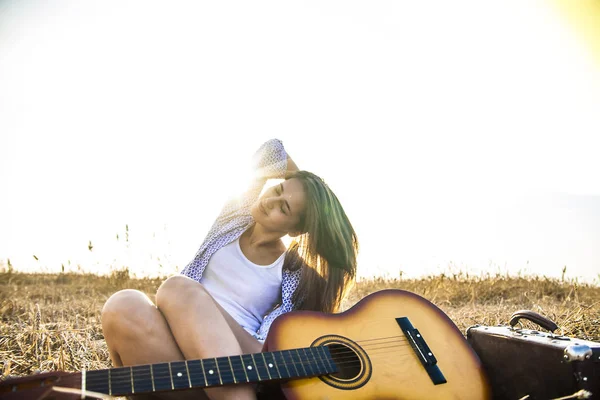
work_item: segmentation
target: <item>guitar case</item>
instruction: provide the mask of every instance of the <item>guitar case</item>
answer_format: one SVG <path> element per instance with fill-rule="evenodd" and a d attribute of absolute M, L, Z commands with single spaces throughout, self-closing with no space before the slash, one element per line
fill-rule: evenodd
<path fill-rule="evenodd" d="M 552 333 L 559 328 L 554 322 L 530 310 L 519 310 L 512 315 L 508 325 L 490 326 L 475 325 L 467 329 L 467 340 L 480 358 L 489 378 L 495 400 L 501 400 L 576 399 L 600 399 L 600 343 Z M 517 322 L 521 319 L 525 319 L 533 322 L 550 332 L 517 328 Z"/>

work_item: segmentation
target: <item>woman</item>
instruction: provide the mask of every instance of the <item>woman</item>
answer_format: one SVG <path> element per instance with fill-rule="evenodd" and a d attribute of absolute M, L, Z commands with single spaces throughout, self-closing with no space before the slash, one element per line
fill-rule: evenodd
<path fill-rule="evenodd" d="M 311 310 L 323 312 L 336 312 L 355 278 L 358 243 L 355 232 L 337 198 L 321 178 L 306 171 L 300 171 L 286 152 L 281 141 L 274 139 L 262 145 L 254 156 L 256 176 L 245 195 L 232 200 L 225 205 L 194 258 L 179 275 L 168 278 L 157 290 L 155 306 L 147 296 L 136 290 L 123 290 L 110 297 L 102 309 L 102 326 L 114 366 L 157 363 L 177 360 L 206 358 L 260 352 L 272 322 L 278 316 L 293 310 Z M 201 392 L 212 399 L 256 399 L 253 387 L 248 385 L 211 388 Z M 281 183 L 270 188 L 259 197 L 267 178 L 286 178 Z M 295 237 L 287 250 L 282 240 L 286 234 Z M 189 394 L 197 399 L 200 393 L 176 393 L 176 399 Z"/>

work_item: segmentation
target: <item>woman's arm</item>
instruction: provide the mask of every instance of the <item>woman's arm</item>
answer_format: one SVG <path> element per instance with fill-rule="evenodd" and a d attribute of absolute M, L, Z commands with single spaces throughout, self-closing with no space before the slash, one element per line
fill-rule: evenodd
<path fill-rule="evenodd" d="M 224 244 L 239 236 L 240 230 L 246 229 L 251 220 L 250 208 L 259 196 L 267 179 L 283 179 L 288 169 L 297 169 L 295 162 L 289 158 L 281 141 L 277 139 L 273 139 L 264 143 L 254 154 L 252 164 L 254 175 L 245 191 L 239 195 L 229 199 L 224 206 L 200 247 L 194 258 L 181 273 L 199 281 L 211 255 Z"/>
<path fill-rule="evenodd" d="M 288 167 L 288 156 L 282 142 L 278 139 L 271 139 L 260 146 L 253 156 L 252 168 L 254 171 L 254 178 L 265 182 L 269 179 L 280 179 L 284 178 Z"/>
<path fill-rule="evenodd" d="M 290 173 L 294 172 L 299 171 L 299 169 L 295 162 L 293 160 L 288 153 L 287 158 L 287 166 L 286 173 Z"/>

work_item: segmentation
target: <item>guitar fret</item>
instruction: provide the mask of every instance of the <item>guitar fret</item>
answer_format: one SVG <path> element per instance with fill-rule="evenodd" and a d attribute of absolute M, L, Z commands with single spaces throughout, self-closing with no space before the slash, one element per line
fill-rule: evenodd
<path fill-rule="evenodd" d="M 332 360 L 330 352 L 328 347 L 324 346 L 319 346 L 319 350 L 323 355 L 323 357 L 327 364 L 327 371 L 330 373 L 336 372 L 338 368 L 335 364 L 332 364 Z"/>
<path fill-rule="evenodd" d="M 239 382 L 248 383 L 248 378 L 244 368 L 241 356 L 233 356 L 228 358 L 234 375 L 234 379 L 236 383 L 241 383 Z"/>
<path fill-rule="evenodd" d="M 327 372 L 327 370 L 324 364 L 320 358 L 320 356 L 318 352 L 318 349 L 312 347 L 307 349 L 307 355 L 315 362 L 311 361 L 313 363 L 314 367 L 319 375 Z"/>
<path fill-rule="evenodd" d="M 307 354 L 308 358 L 312 357 L 312 359 L 316 361 L 313 365 L 317 368 L 316 369 L 317 374 L 321 374 L 325 372 L 327 370 L 321 366 L 324 364 L 319 364 L 319 360 L 317 360 L 317 357 L 315 357 L 316 348 L 312 347 L 305 349 Z"/>
<path fill-rule="evenodd" d="M 263 357 L 262 358 L 262 353 L 256 353 L 252 356 L 254 356 L 255 364 L 262 381 L 265 381 L 270 379 L 270 375 L 267 367 Z"/>
<path fill-rule="evenodd" d="M 110 369 L 106 370 L 100 370 L 86 371 L 85 384 L 86 390 L 101 393 L 108 394 L 109 390 L 109 377 Z"/>
<path fill-rule="evenodd" d="M 286 362 L 284 357 L 281 351 L 277 351 L 272 353 L 278 365 L 282 365 L 285 369 L 285 375 L 281 375 L 282 378 L 288 378 L 292 376 Z M 280 372 L 283 372 L 283 369 L 281 369 Z"/>
<path fill-rule="evenodd" d="M 192 387 L 204 387 L 208 386 L 208 384 L 205 377 L 203 368 L 202 364 L 200 360 L 191 360 L 187 362 L 187 364 L 190 372 L 189 373 L 190 380 Z"/>
<path fill-rule="evenodd" d="M 269 352 L 265 353 L 262 354 L 265 359 L 270 372 L 271 378 L 274 379 L 280 379 L 281 377 L 277 363 L 275 360 L 273 353 Z"/>
<path fill-rule="evenodd" d="M 221 374 L 219 370 L 219 366 L 218 363 L 217 358 L 214 358 L 216 367 L 217 369 L 217 375 L 219 379 L 219 382 L 222 386 L 222 382 L 223 383 L 221 378 Z"/>
<path fill-rule="evenodd" d="M 244 362 L 242 357 L 240 354 L 239 358 L 240 357 L 241 366 L 243 370 L 246 377 L 246 381 L 249 382 L 250 382 L 248 375 L 246 371 L 246 367 L 244 366 Z"/>
<path fill-rule="evenodd" d="M 297 356 L 299 361 L 298 362 L 304 372 L 304 376 L 308 376 L 309 375 L 306 370 L 303 364 L 304 364 L 302 358 L 301 359 L 300 353 L 298 349 L 295 349 L 295 352 Z M 292 357 L 293 359 L 294 355 L 292 352 Z"/>
<path fill-rule="evenodd" d="M 293 350 L 286 350 L 282 352 L 283 356 L 287 365 L 291 365 L 293 367 L 293 371 L 295 371 L 295 374 L 290 374 L 290 377 L 299 377 L 303 375 L 300 373 L 295 361 L 293 357 Z"/>
<path fill-rule="evenodd" d="M 217 358 L 214 358 L 216 367 L 217 369 L 217 375 L 219 379 L 219 383 L 222 385 L 223 384 L 222 379 L 221 372 L 220 374 L 219 364 Z"/>
<path fill-rule="evenodd" d="M 215 358 L 208 359 L 202 360 L 202 363 L 205 375 L 206 381 L 207 379 L 208 386 L 212 386 L 220 384 L 221 380 L 217 370 L 217 366 Z"/>
<path fill-rule="evenodd" d="M 169 363 L 167 363 L 168 365 L 170 381 L 171 385 L 171 388 L 173 391 L 174 387 L 173 382 L 173 378 L 171 368 L 171 364 Z"/>
<path fill-rule="evenodd" d="M 133 380 L 133 371 L 132 367 L 129 367 L 130 381 L 131 383 L 132 393 L 135 393 L 135 390 Z"/>
<path fill-rule="evenodd" d="M 154 370 L 153 379 L 154 383 L 155 391 L 167 391 L 172 389 L 172 383 L 170 371 L 170 366 L 166 363 L 159 364 L 154 364 Z"/>
<path fill-rule="evenodd" d="M 109 395 L 112 395 L 112 386 L 111 371 L 113 370 L 109 370 Z"/>
<path fill-rule="evenodd" d="M 313 361 L 315 357 L 311 358 L 310 353 L 310 349 L 304 348 L 300 350 L 301 354 L 304 364 L 308 371 L 310 375 L 317 375 L 319 374 L 319 370 L 318 365 Z"/>
<path fill-rule="evenodd" d="M 231 367 L 230 361 L 229 357 L 220 357 L 216 359 L 217 367 L 220 379 L 221 384 L 226 384 L 235 383 L 235 376 Z"/>
<path fill-rule="evenodd" d="M 189 388 L 192 388 L 192 386 L 190 374 L 188 366 L 188 364 L 187 360 L 185 360 L 185 364 L 186 370 L 188 381 Z"/>
<path fill-rule="evenodd" d="M 131 367 L 119 367 L 111 370 L 111 391 L 114 395 L 118 396 L 127 395 L 132 393 L 131 371 Z"/>
<path fill-rule="evenodd" d="M 271 373 L 270 372 L 270 368 L 267 364 L 266 357 L 265 359 L 264 353 L 261 352 L 260 354 L 261 354 L 265 369 L 266 369 L 268 375 L 270 380 L 272 379 Z"/>
<path fill-rule="evenodd" d="M 228 356 L 229 365 L 232 372 L 234 383 L 238 383 L 237 379 L 233 370 L 233 366 L 231 362 L 231 358 L 229 357 Z"/>
<path fill-rule="evenodd" d="M 147 378 L 151 375 L 150 372 L 150 365 L 142 365 L 138 366 L 132 366 L 133 384 L 133 393 L 147 393 L 152 391 L 152 382 Z"/>
<path fill-rule="evenodd" d="M 242 354 L 242 359 L 245 371 L 248 377 L 248 382 L 258 382 L 260 379 L 257 372 L 257 369 L 253 360 L 253 358 L 251 354 L 244 354 L 243 356 Z"/>
<path fill-rule="evenodd" d="M 256 370 L 257 376 L 258 374 L 258 379 L 262 381 L 263 379 L 260 374 L 260 372 L 255 359 L 254 354 L 251 354 L 252 359 Z"/>
<path fill-rule="evenodd" d="M 208 381 L 206 374 L 205 365 L 204 367 L 204 362 L 200 361 L 201 367 L 202 367 L 203 375 L 205 383 L 205 386 L 209 386 Z"/>
<path fill-rule="evenodd" d="M 319 374 L 318 373 L 314 368 L 315 366 L 308 355 L 306 351 L 306 347 L 298 350 L 301 355 L 302 360 L 305 367 L 310 376 Z"/>
<path fill-rule="evenodd" d="M 150 365 L 151 380 L 152 384 L 152 391 L 154 392 L 156 391 L 155 386 L 154 380 L 153 365 Z"/>
<path fill-rule="evenodd" d="M 171 378 L 173 385 L 173 389 L 186 389 L 191 388 L 191 385 L 187 368 L 187 365 L 185 361 L 176 361 L 170 363 Z"/>

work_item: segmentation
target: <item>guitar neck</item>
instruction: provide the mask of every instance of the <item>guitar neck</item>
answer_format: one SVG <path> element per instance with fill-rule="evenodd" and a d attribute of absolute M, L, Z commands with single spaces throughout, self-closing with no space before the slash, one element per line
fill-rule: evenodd
<path fill-rule="evenodd" d="M 320 346 L 288 350 L 203 359 L 199 360 L 191 360 L 89 371 L 82 373 L 82 391 L 89 391 L 117 396 L 168 391 L 246 383 L 253 383 L 294 379 L 335 373 L 337 369 L 327 346 Z"/>

